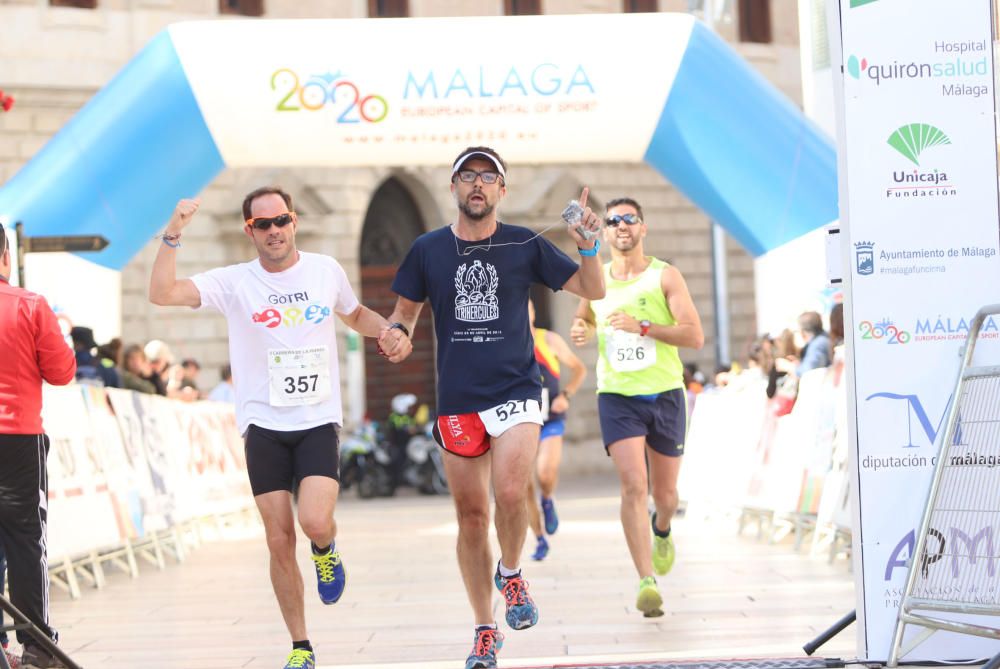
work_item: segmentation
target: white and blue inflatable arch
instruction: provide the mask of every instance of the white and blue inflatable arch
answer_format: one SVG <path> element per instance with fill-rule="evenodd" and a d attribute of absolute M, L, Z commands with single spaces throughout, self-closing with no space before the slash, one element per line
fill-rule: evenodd
<path fill-rule="evenodd" d="M 24 223 L 27 235 L 103 234 L 112 244 L 88 259 L 118 270 L 165 224 L 178 198 L 195 195 L 227 166 L 410 166 L 448 163 L 466 145 L 486 144 L 497 148 L 512 165 L 515 184 L 517 164 L 646 161 L 756 256 L 837 218 L 836 160 L 833 145 L 800 111 L 720 39 L 688 14 L 643 14 L 369 20 L 212 21 L 175 24 L 158 35 L 0 190 L 0 217 Z"/>

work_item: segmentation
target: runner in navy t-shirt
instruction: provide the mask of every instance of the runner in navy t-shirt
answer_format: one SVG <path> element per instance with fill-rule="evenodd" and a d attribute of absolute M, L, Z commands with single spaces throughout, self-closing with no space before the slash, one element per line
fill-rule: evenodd
<path fill-rule="evenodd" d="M 445 466 L 459 521 L 458 560 L 476 620 L 475 644 L 465 669 L 496 667 L 496 652 L 503 641 L 490 612 L 490 577 L 493 569 L 488 537 L 489 515 L 489 486 L 492 478 L 496 508 L 496 527 L 502 554 L 492 581 L 505 597 L 507 624 L 515 630 L 533 626 L 539 617 L 518 567 L 527 527 L 527 491 L 536 456 L 541 421 L 539 369 L 535 360 L 527 308 L 530 285 L 540 282 L 553 290 L 563 289 L 589 299 L 601 299 L 605 291 L 596 238 L 587 240 L 578 229 L 598 230 L 602 220 L 586 206 L 587 187 L 580 196 L 584 219 L 568 231 L 580 250 L 583 262 L 579 266 L 547 240 L 527 229 L 499 222 L 495 209 L 506 193 L 506 165 L 495 151 L 486 147 L 469 147 L 453 163 L 451 187 L 458 209 L 456 222 L 418 237 L 399 269 L 392 288 L 399 296 L 392 319 L 412 330 L 425 299 L 431 300 L 437 337 L 438 413 L 435 435 L 444 450 Z M 409 351 L 409 340 L 399 332 L 391 332 L 381 344 L 386 354 L 394 358 Z"/>

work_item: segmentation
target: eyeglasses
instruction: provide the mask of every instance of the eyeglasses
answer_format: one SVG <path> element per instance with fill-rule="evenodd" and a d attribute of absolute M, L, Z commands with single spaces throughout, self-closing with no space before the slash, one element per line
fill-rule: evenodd
<path fill-rule="evenodd" d="M 459 170 L 456 174 L 461 181 L 467 183 L 474 183 L 477 177 L 481 178 L 484 184 L 493 184 L 502 178 L 498 172 L 492 171 Z"/>
<path fill-rule="evenodd" d="M 263 231 L 269 230 L 272 225 L 281 229 L 293 221 L 293 214 L 290 212 L 271 217 L 258 217 L 245 220 L 247 224 L 258 230 Z"/>
<path fill-rule="evenodd" d="M 625 222 L 629 226 L 637 224 L 641 222 L 641 219 L 635 214 L 628 214 L 611 216 L 605 219 L 605 225 L 612 227 L 617 227 L 621 222 Z"/>

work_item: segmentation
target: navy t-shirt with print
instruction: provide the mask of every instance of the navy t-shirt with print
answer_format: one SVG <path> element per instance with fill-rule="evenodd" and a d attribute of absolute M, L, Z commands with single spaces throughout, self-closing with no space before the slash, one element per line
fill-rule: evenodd
<path fill-rule="evenodd" d="M 431 301 L 437 339 L 438 415 L 449 415 L 478 412 L 515 399 L 541 399 L 540 375 L 534 355 L 527 308 L 530 286 L 538 282 L 558 291 L 578 269 L 578 265 L 550 242 L 526 228 L 499 223 L 491 240 L 467 242 L 458 239 L 448 226 L 424 234 L 416 240 L 397 272 L 392 288 L 398 295 L 416 302 Z"/>

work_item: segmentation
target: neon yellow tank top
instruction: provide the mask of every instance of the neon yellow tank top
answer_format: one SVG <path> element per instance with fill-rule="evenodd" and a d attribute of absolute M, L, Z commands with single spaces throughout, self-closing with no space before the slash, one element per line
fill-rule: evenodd
<path fill-rule="evenodd" d="M 611 329 L 605 323 L 612 312 L 620 310 L 639 320 L 649 320 L 652 324 L 673 325 L 676 321 L 669 308 L 661 286 L 662 270 L 668 266 L 666 262 L 650 257 L 650 264 L 639 277 L 624 282 L 612 278 L 610 261 L 604 268 L 607 291 L 604 299 L 591 302 L 597 325 L 599 352 L 597 367 L 597 385 L 599 393 L 614 393 L 628 396 L 656 394 L 683 387 L 683 366 L 675 346 L 656 341 L 651 337 Z"/>

